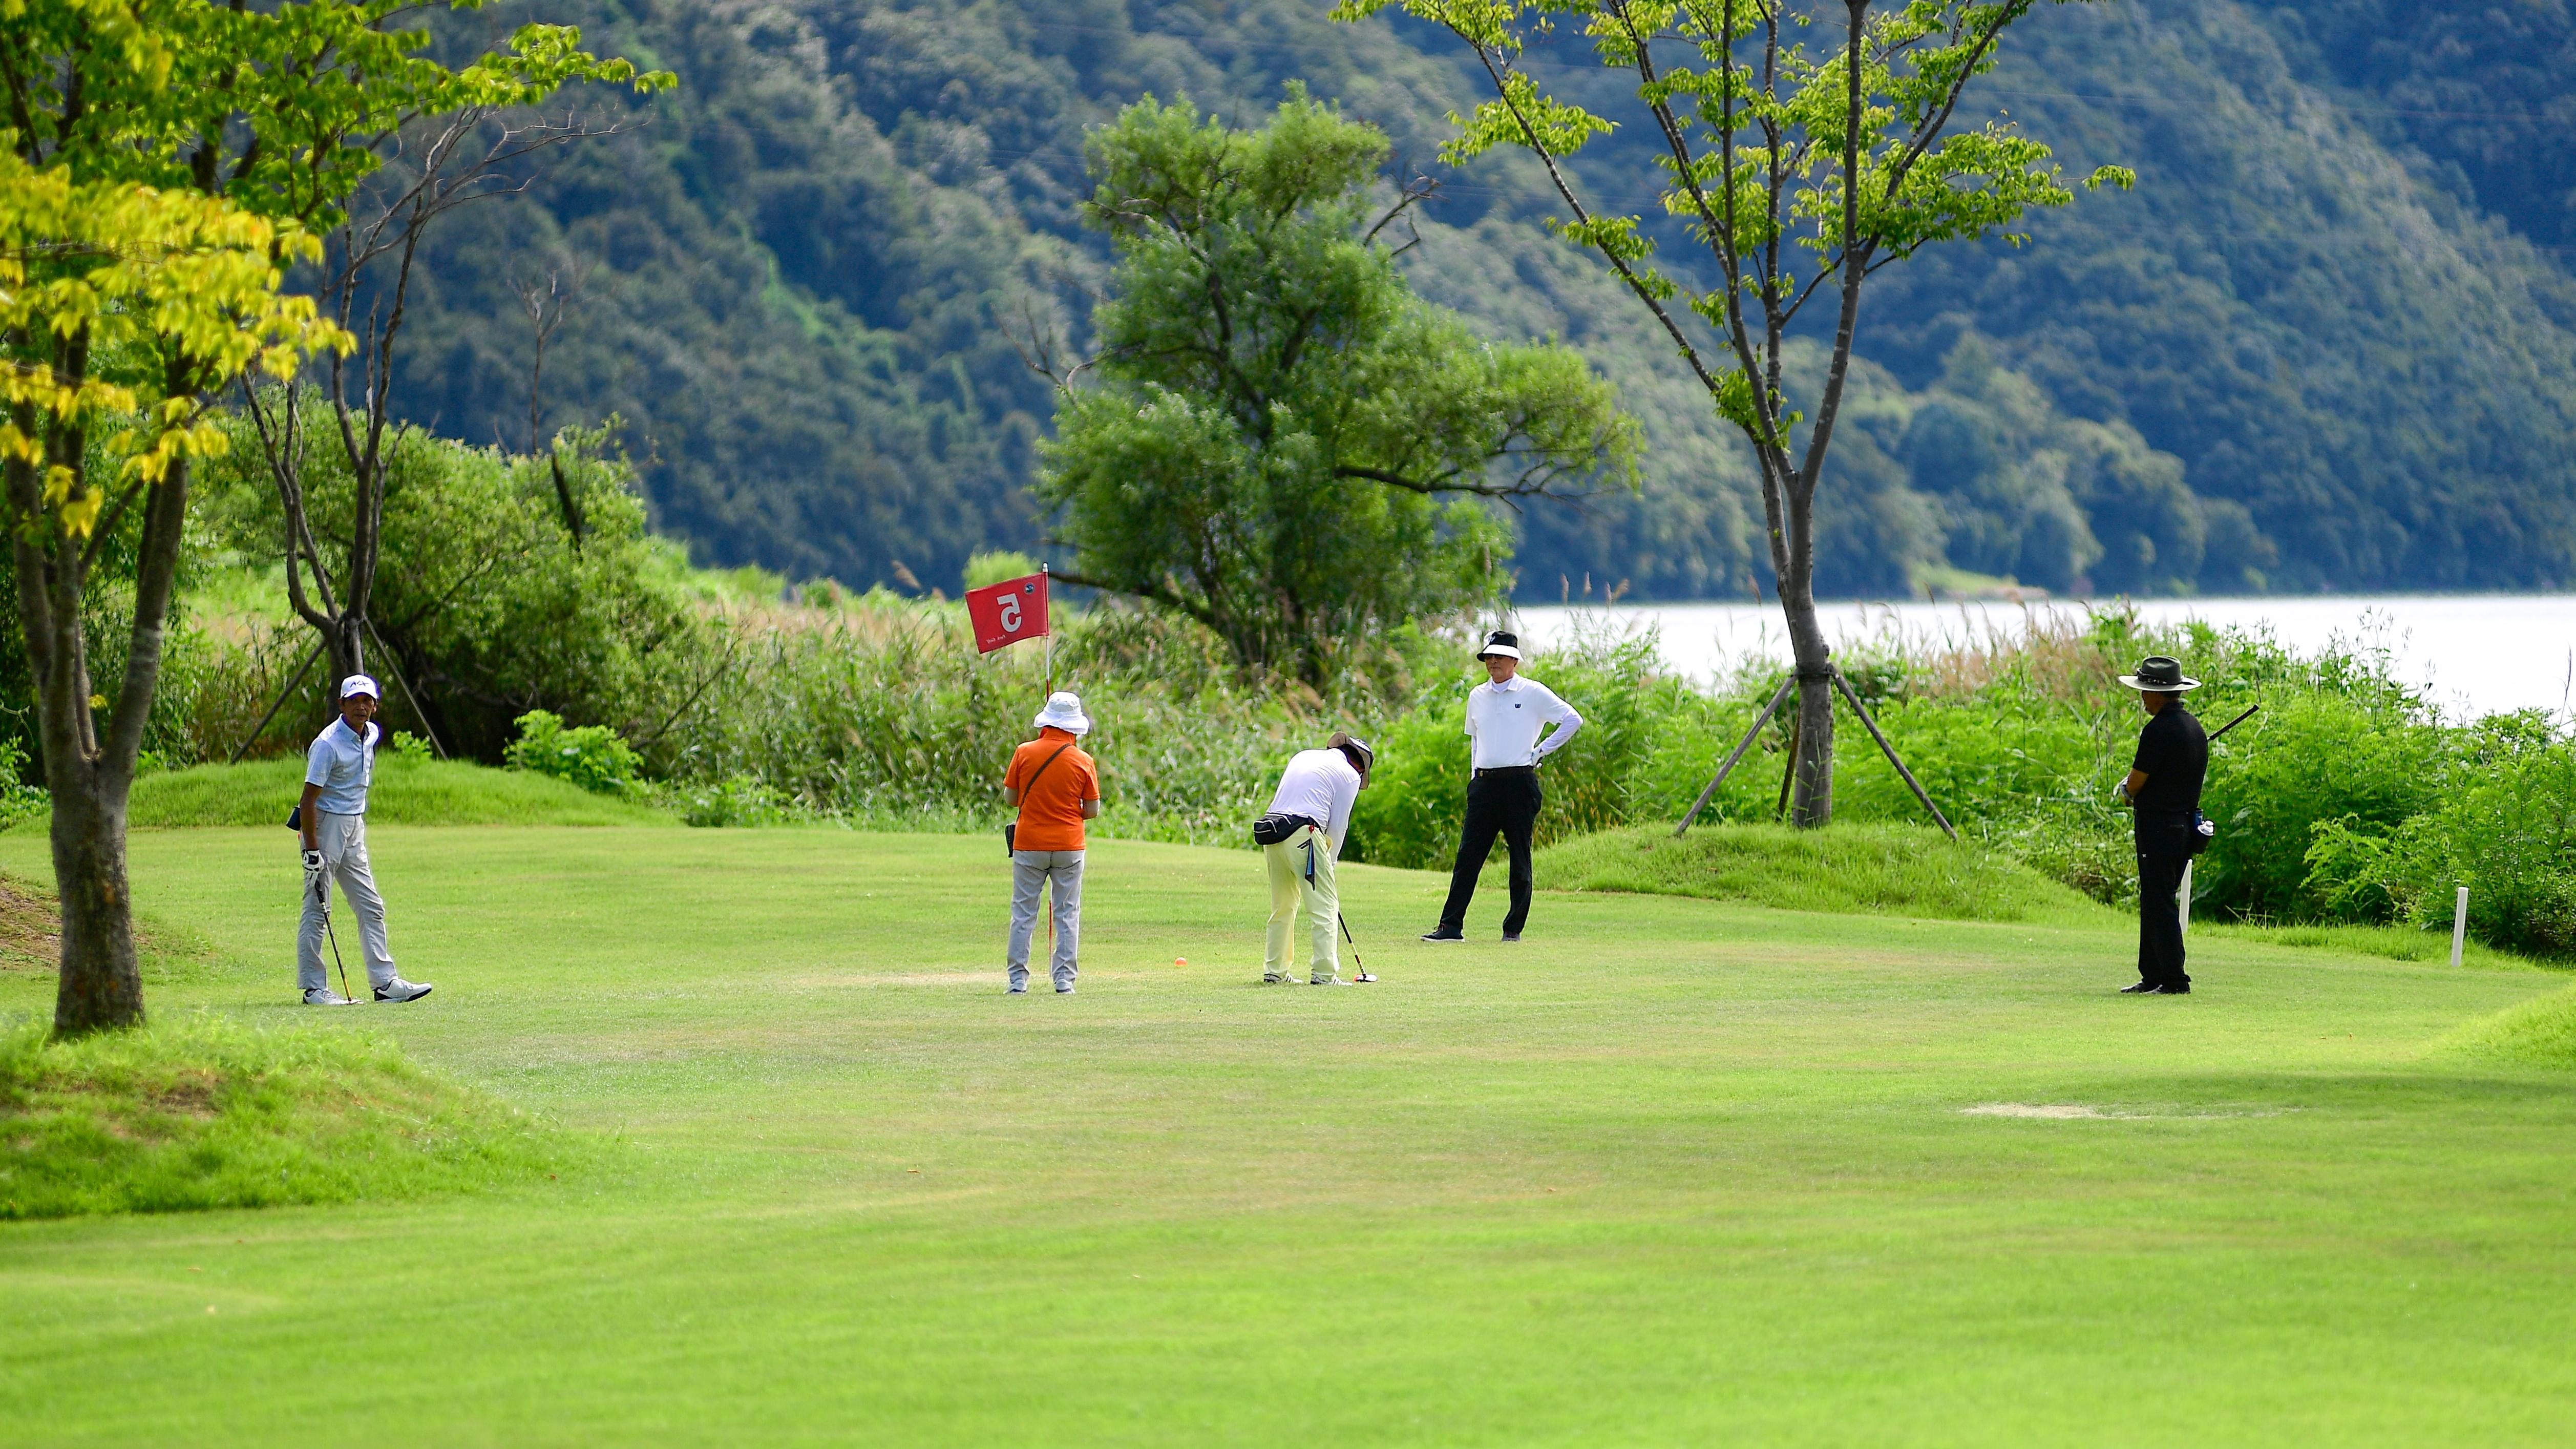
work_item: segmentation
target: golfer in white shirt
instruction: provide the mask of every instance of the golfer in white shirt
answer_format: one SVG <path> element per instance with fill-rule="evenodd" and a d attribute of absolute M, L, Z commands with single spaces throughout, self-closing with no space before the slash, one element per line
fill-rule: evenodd
<path fill-rule="evenodd" d="M 1340 922 L 1335 867 L 1358 791 L 1365 787 L 1374 754 L 1365 742 L 1337 732 L 1324 748 L 1301 752 L 1290 759 L 1256 838 L 1279 837 L 1263 845 L 1272 897 L 1265 954 L 1264 984 L 1291 984 L 1290 947 L 1297 915 L 1302 909 L 1312 934 L 1309 983 L 1321 986 L 1353 984 L 1339 977 L 1336 928 Z"/>
<path fill-rule="evenodd" d="M 380 695 L 370 676 L 350 675 L 339 688 L 340 718 L 324 728 L 309 748 L 306 780 L 296 816 L 303 848 L 304 890 L 297 944 L 298 980 L 306 1005 L 353 1005 L 329 987 L 321 956 L 327 929 L 329 881 L 336 878 L 357 919 L 359 942 L 376 1002 L 410 1002 L 430 994 L 431 984 L 408 982 L 397 974 L 389 947 L 384 903 L 373 880 L 366 842 L 365 819 L 380 728 L 374 721 Z"/>
<path fill-rule="evenodd" d="M 1498 631 L 1488 635 L 1478 657 L 1488 670 L 1489 683 L 1473 688 L 1467 701 L 1465 731 L 1472 739 L 1472 766 L 1461 842 L 1447 899 L 1437 926 L 1421 938 L 1427 941 L 1462 941 L 1464 916 L 1498 832 L 1508 844 L 1510 905 L 1502 924 L 1502 941 L 1517 941 L 1528 917 L 1532 892 L 1531 848 L 1535 821 L 1543 799 L 1538 778 L 1539 763 L 1569 742 L 1582 725 L 1581 715 L 1541 683 L 1518 675 L 1521 657 L 1515 633 Z M 1542 738 L 1542 731 L 1551 723 L 1557 727 Z"/>

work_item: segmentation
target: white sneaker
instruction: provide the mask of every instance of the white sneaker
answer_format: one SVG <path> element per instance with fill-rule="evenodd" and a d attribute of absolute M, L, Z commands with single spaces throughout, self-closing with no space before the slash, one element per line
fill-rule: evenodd
<path fill-rule="evenodd" d="M 326 987 L 306 989 L 302 995 L 303 1004 L 310 1006 L 347 1006 L 357 1004 L 350 999 L 340 995 Z"/>
<path fill-rule="evenodd" d="M 374 999 L 379 1002 L 399 1003 L 417 1000 L 429 994 L 434 989 L 431 984 L 408 982 L 398 976 L 374 988 Z"/>

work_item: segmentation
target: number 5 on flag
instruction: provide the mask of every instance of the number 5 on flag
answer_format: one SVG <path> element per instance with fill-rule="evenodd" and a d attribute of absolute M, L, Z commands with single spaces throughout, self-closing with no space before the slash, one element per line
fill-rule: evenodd
<path fill-rule="evenodd" d="M 965 597 L 979 653 L 988 653 L 1021 640 L 1049 635 L 1049 576 L 1044 572 L 967 591 Z"/>

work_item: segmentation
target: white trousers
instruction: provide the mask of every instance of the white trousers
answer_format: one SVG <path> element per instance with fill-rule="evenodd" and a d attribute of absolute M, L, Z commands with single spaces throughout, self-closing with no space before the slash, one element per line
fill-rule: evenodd
<path fill-rule="evenodd" d="M 336 878 L 357 922 L 355 937 L 362 951 L 369 985 L 382 986 L 398 975 L 389 950 L 384 903 L 373 882 L 365 841 L 365 816 L 315 812 L 315 838 L 326 865 L 321 891 L 327 892 L 330 879 Z M 304 894 L 297 942 L 298 986 L 306 990 L 331 986 L 324 959 L 326 901 L 309 889 Z"/>
<path fill-rule="evenodd" d="M 1338 975 L 1338 898 L 1331 841 L 1323 832 L 1309 824 L 1279 844 L 1263 847 L 1271 890 L 1272 905 L 1268 923 L 1264 968 L 1266 977 L 1286 976 L 1290 969 L 1290 948 L 1297 916 L 1302 909 L 1311 933 L 1310 982 L 1327 985 Z"/>
<path fill-rule="evenodd" d="M 1078 973 L 1079 912 L 1084 851 L 1012 851 L 1014 892 L 1007 961 L 1010 989 L 1024 990 L 1028 980 L 1028 958 L 1038 918 L 1042 890 L 1051 880 L 1056 938 L 1051 966 L 1053 983 L 1059 991 L 1072 989 Z"/>

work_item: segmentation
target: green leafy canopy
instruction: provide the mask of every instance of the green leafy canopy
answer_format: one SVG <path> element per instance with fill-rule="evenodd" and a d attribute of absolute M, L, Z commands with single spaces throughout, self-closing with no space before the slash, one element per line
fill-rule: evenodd
<path fill-rule="evenodd" d="M 1204 622 L 1227 639 L 1242 665 L 1288 667 L 1318 679 L 1329 648 L 1380 626 L 1475 605 L 1504 589 L 1511 534 L 1489 501 L 1633 485 L 1638 430 L 1580 356 L 1556 345 L 1494 343 L 1414 296 L 1393 262 L 1419 189 L 1380 190 L 1387 138 L 1295 89 L 1260 130 L 1232 131 L 1188 103 L 1143 100 L 1090 138 L 1086 222 L 1110 235 L 1120 258 L 1110 295 L 1094 313 L 1100 355 L 1067 375 L 1038 493 L 1059 518 L 1083 580 L 1155 601 Z"/>
<path fill-rule="evenodd" d="M 1528 48 L 1562 29 L 1580 29 L 1602 65 L 1636 75 L 1635 96 L 1667 143 L 1659 205 L 1723 262 L 1724 283 L 1702 288 L 1653 265 L 1656 244 L 1639 215 L 1604 214 L 1583 206 L 1559 228 L 1570 241 L 1598 250 L 1644 299 L 1657 303 L 1678 298 L 1714 329 L 1743 330 L 1747 299 L 1765 305 L 1785 328 L 1820 285 L 1854 262 L 1864 275 L 1937 242 L 2001 237 L 2017 245 L 2028 238 L 2011 228 L 2032 208 L 2062 206 L 2072 199 L 2048 148 L 2001 117 L 1968 130 L 1947 130 L 1965 82 L 1995 66 L 2000 35 L 2037 0 L 1916 0 L 1861 23 L 1857 45 L 1816 53 L 1795 38 L 1812 19 L 1773 0 L 1401 0 L 1404 12 L 1445 26 L 1472 47 L 1495 89 L 1444 147 L 1444 158 L 1458 165 L 1504 146 L 1540 155 L 1570 202 L 1577 198 L 1562 163 L 1617 123 L 1547 91 L 1520 65 Z M 1781 402 L 1774 359 L 1755 340 L 1705 370 L 1720 411 L 1762 447 L 1781 450 L 1800 415 Z M 1398 0 L 1342 0 L 1333 13 L 1348 21 L 1377 14 Z M 2087 189 L 2134 184 L 2130 169 L 2104 165 L 2083 180 Z M 1808 271 L 1781 253 L 1783 242 L 1810 255 Z"/>

